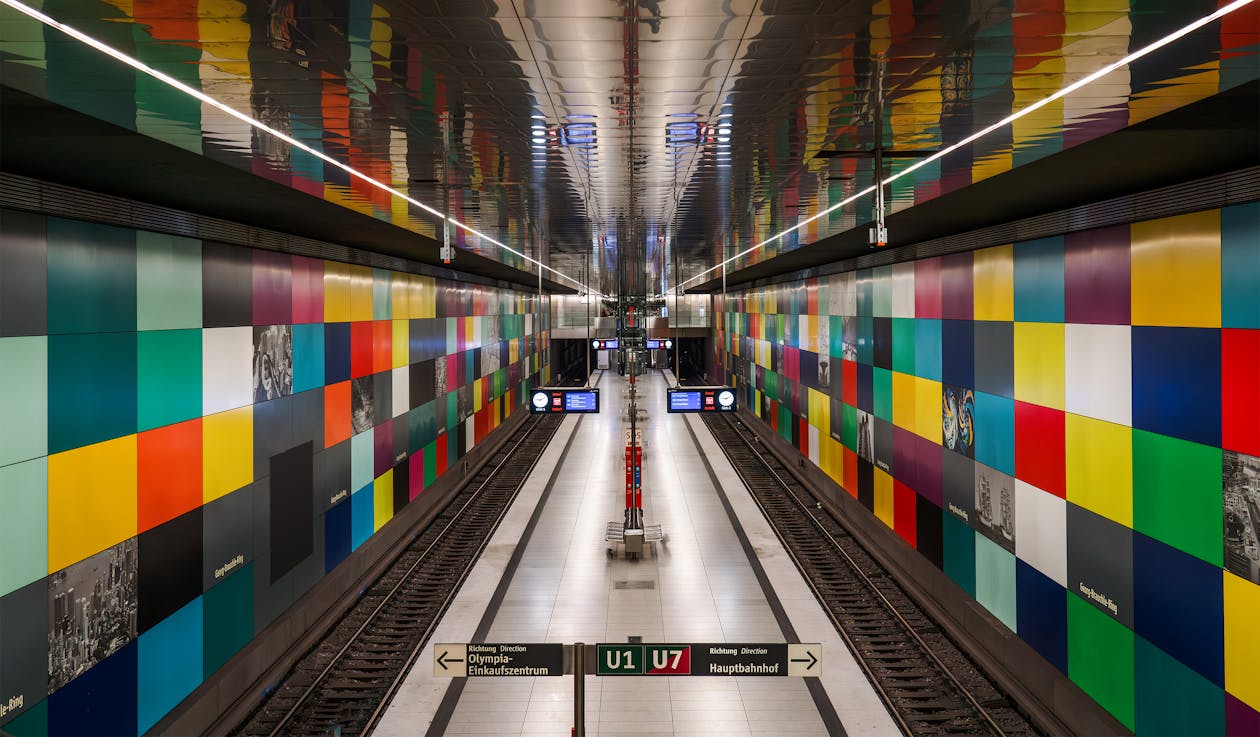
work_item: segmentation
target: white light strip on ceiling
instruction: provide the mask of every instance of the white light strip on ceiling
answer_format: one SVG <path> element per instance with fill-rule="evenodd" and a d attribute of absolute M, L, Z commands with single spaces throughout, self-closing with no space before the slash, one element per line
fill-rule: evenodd
<path fill-rule="evenodd" d="M 1048 96 L 1008 116 L 925 158 L 884 180 L 884 184 L 888 184 L 917 170 L 980 138 L 1017 120 L 1138 59 L 1143 57 L 1256 0 L 1235 0 L 1214 12 L 1086 76 Z M 687 279 L 673 289 L 680 290 L 688 284 L 708 274 L 724 267 L 728 264 L 858 199 L 874 192 L 877 187 L 873 185 L 762 241 Z"/>
<path fill-rule="evenodd" d="M 16 0 L 0 0 L 0 4 L 6 5 L 95 49 L 257 129 L 263 131 L 340 169 L 355 178 L 405 201 L 420 209 L 526 260 L 584 289 L 590 289 L 569 276 L 426 204 L 322 152 L 283 132 L 247 115 L 208 95 L 84 33 Z"/>

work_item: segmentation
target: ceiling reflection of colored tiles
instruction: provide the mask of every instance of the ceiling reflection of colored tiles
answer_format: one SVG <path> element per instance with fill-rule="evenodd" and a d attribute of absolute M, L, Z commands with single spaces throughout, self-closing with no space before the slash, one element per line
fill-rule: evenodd
<path fill-rule="evenodd" d="M 411 190 L 410 179 L 421 179 L 434 191 L 440 165 L 440 120 L 446 113 L 446 85 L 426 60 L 423 49 L 394 45 L 387 14 L 371 2 L 351 1 L 343 17 L 299 18 L 292 0 L 251 7 L 233 0 L 150 0 L 107 2 L 51 0 L 41 10 L 200 91 L 402 192 Z M 0 45 L 6 58 L 4 81 L 55 102 L 430 237 L 441 238 L 438 220 L 314 156 L 32 20 L 6 8 L 0 11 Z M 464 119 L 455 132 L 470 147 L 463 176 L 450 172 L 452 215 L 493 224 L 492 236 L 521 246 L 521 218 L 501 212 L 501 193 L 478 183 L 483 168 L 499 168 L 500 151 L 473 119 Z M 520 267 L 525 261 L 458 229 L 452 234 L 455 244 Z M 440 205 L 430 194 L 423 201 Z"/>
<path fill-rule="evenodd" d="M 968 27 L 979 19 L 932 17 L 896 11 L 912 7 L 910 2 L 891 2 L 891 16 L 873 22 L 865 39 L 852 38 L 889 58 L 883 144 L 890 151 L 935 151 L 967 137 L 1216 9 L 1217 2 L 1158 3 L 1043 1 L 1014 1 L 1002 21 L 983 24 L 970 46 L 945 54 L 923 36 L 953 36 L 949 23 Z M 1012 123 L 890 184 L 888 210 L 894 213 L 1260 77 L 1260 5 L 1241 9 Z M 726 256 L 763 240 L 874 184 L 871 159 L 814 159 L 829 141 L 838 150 L 872 149 L 870 123 L 845 125 L 843 118 L 863 106 L 865 70 L 859 70 L 852 55 L 845 54 L 819 77 L 834 79 L 827 93 L 816 88 L 801 98 L 799 117 L 786 125 L 802 127 L 804 145 L 795 152 L 783 145 L 769 155 L 796 158 L 802 173 L 797 191 L 783 189 L 752 217 L 736 225 Z M 735 262 L 730 268 L 745 266 L 873 220 L 873 197 L 866 196 Z M 889 159 L 889 177 L 917 163 L 915 157 Z M 797 140 L 792 131 L 783 140 Z"/>
<path fill-rule="evenodd" d="M 42 10 L 239 110 L 524 252 L 542 248 L 552 266 L 576 275 L 590 258 L 598 288 L 608 292 L 665 289 L 862 191 L 873 183 L 876 57 L 887 58 L 881 142 L 892 175 L 1223 6 L 1225 0 L 1000 0 L 996 2 L 881 0 L 860 8 L 830 3 L 804 14 L 791 3 L 712 4 L 701 0 L 460 3 L 424 7 L 400 0 L 349 0 L 334 7 L 293 0 L 46 0 Z M 434 236 L 437 220 L 304 152 L 6 8 L 0 10 L 2 82 L 418 233 Z M 1260 2 L 1242 8 L 890 184 L 889 208 L 894 213 L 1260 77 Z M 864 224 L 873 218 L 872 197 L 865 196 L 736 261 L 735 269 Z M 524 260 L 474 235 L 456 231 L 456 244 L 519 267 Z"/>

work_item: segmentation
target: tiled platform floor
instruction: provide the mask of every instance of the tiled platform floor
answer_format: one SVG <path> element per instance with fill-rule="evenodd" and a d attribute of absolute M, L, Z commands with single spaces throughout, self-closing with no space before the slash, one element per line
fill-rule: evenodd
<path fill-rule="evenodd" d="M 585 416 L 485 641 L 492 642 L 622 642 L 635 634 L 647 642 L 780 642 L 786 639 L 758 582 L 686 425 L 691 423 L 801 641 L 823 643 L 824 688 L 850 736 L 898 733 L 737 477 L 697 418 L 665 413 L 666 378 L 657 372 L 639 378 L 640 405 L 649 411 L 644 427 L 644 505 L 648 524 L 661 523 L 668 538 L 638 561 L 608 556 L 603 538 L 607 522 L 621 519 L 624 504 L 623 437 L 626 379 L 606 372 L 600 383 L 602 414 Z M 586 677 L 586 727 L 588 735 L 767 735 L 824 735 L 828 732 L 803 679 L 764 677 Z M 444 733 L 454 735 L 568 735 L 572 720 L 572 678 L 469 678 Z M 432 641 L 459 642 L 470 639 L 577 418 L 570 416 Z M 450 681 L 432 676 L 432 645 L 424 651 L 375 734 L 381 737 L 425 734 Z"/>

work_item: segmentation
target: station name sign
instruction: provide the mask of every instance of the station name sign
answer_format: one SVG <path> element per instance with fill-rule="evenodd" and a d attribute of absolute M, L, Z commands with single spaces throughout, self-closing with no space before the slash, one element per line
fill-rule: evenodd
<path fill-rule="evenodd" d="M 700 387 L 684 388 L 667 388 L 667 411 L 672 413 L 711 412 L 726 412 L 735 411 L 737 407 L 736 394 L 735 389 L 728 387 Z"/>
<path fill-rule="evenodd" d="M 554 388 L 539 388 L 531 392 L 530 405 L 530 411 L 534 414 L 561 413 L 599 413 L 599 388 L 572 389 Z"/>

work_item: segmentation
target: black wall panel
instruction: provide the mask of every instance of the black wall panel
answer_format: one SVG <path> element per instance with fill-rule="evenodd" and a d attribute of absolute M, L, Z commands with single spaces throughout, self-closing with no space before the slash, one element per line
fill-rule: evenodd
<path fill-rule="evenodd" d="M 393 509 L 395 514 L 399 513 L 409 502 L 409 464 L 405 461 L 397 464 L 393 468 Z"/>
<path fill-rule="evenodd" d="M 252 254 L 249 249 L 208 241 L 203 243 L 202 279 L 203 327 L 214 327 L 241 326 L 252 324 Z"/>
<path fill-rule="evenodd" d="M 200 507 L 138 535 L 138 602 L 137 629 L 142 633 L 157 624 L 202 593 L 203 535 L 203 508 Z"/>
<path fill-rule="evenodd" d="M 4 235 L 3 245 L 0 249 L 0 337 L 47 334 L 47 254 L 46 221 L 44 216 L 6 209 L 0 211 L 0 230 Z"/>
<path fill-rule="evenodd" d="M 434 399 L 436 395 L 435 388 L 435 367 L 433 358 L 416 363 L 411 364 L 409 368 L 409 400 L 412 408 L 418 407 Z"/>
<path fill-rule="evenodd" d="M 311 556 L 314 550 L 312 525 L 313 511 L 313 446 L 308 442 L 270 458 L 270 517 L 269 521 L 271 554 L 270 579 L 273 583 L 304 560 Z"/>
<path fill-rule="evenodd" d="M 942 510 L 925 497 L 916 494 L 916 549 L 939 569 L 943 568 L 943 557 Z"/>

